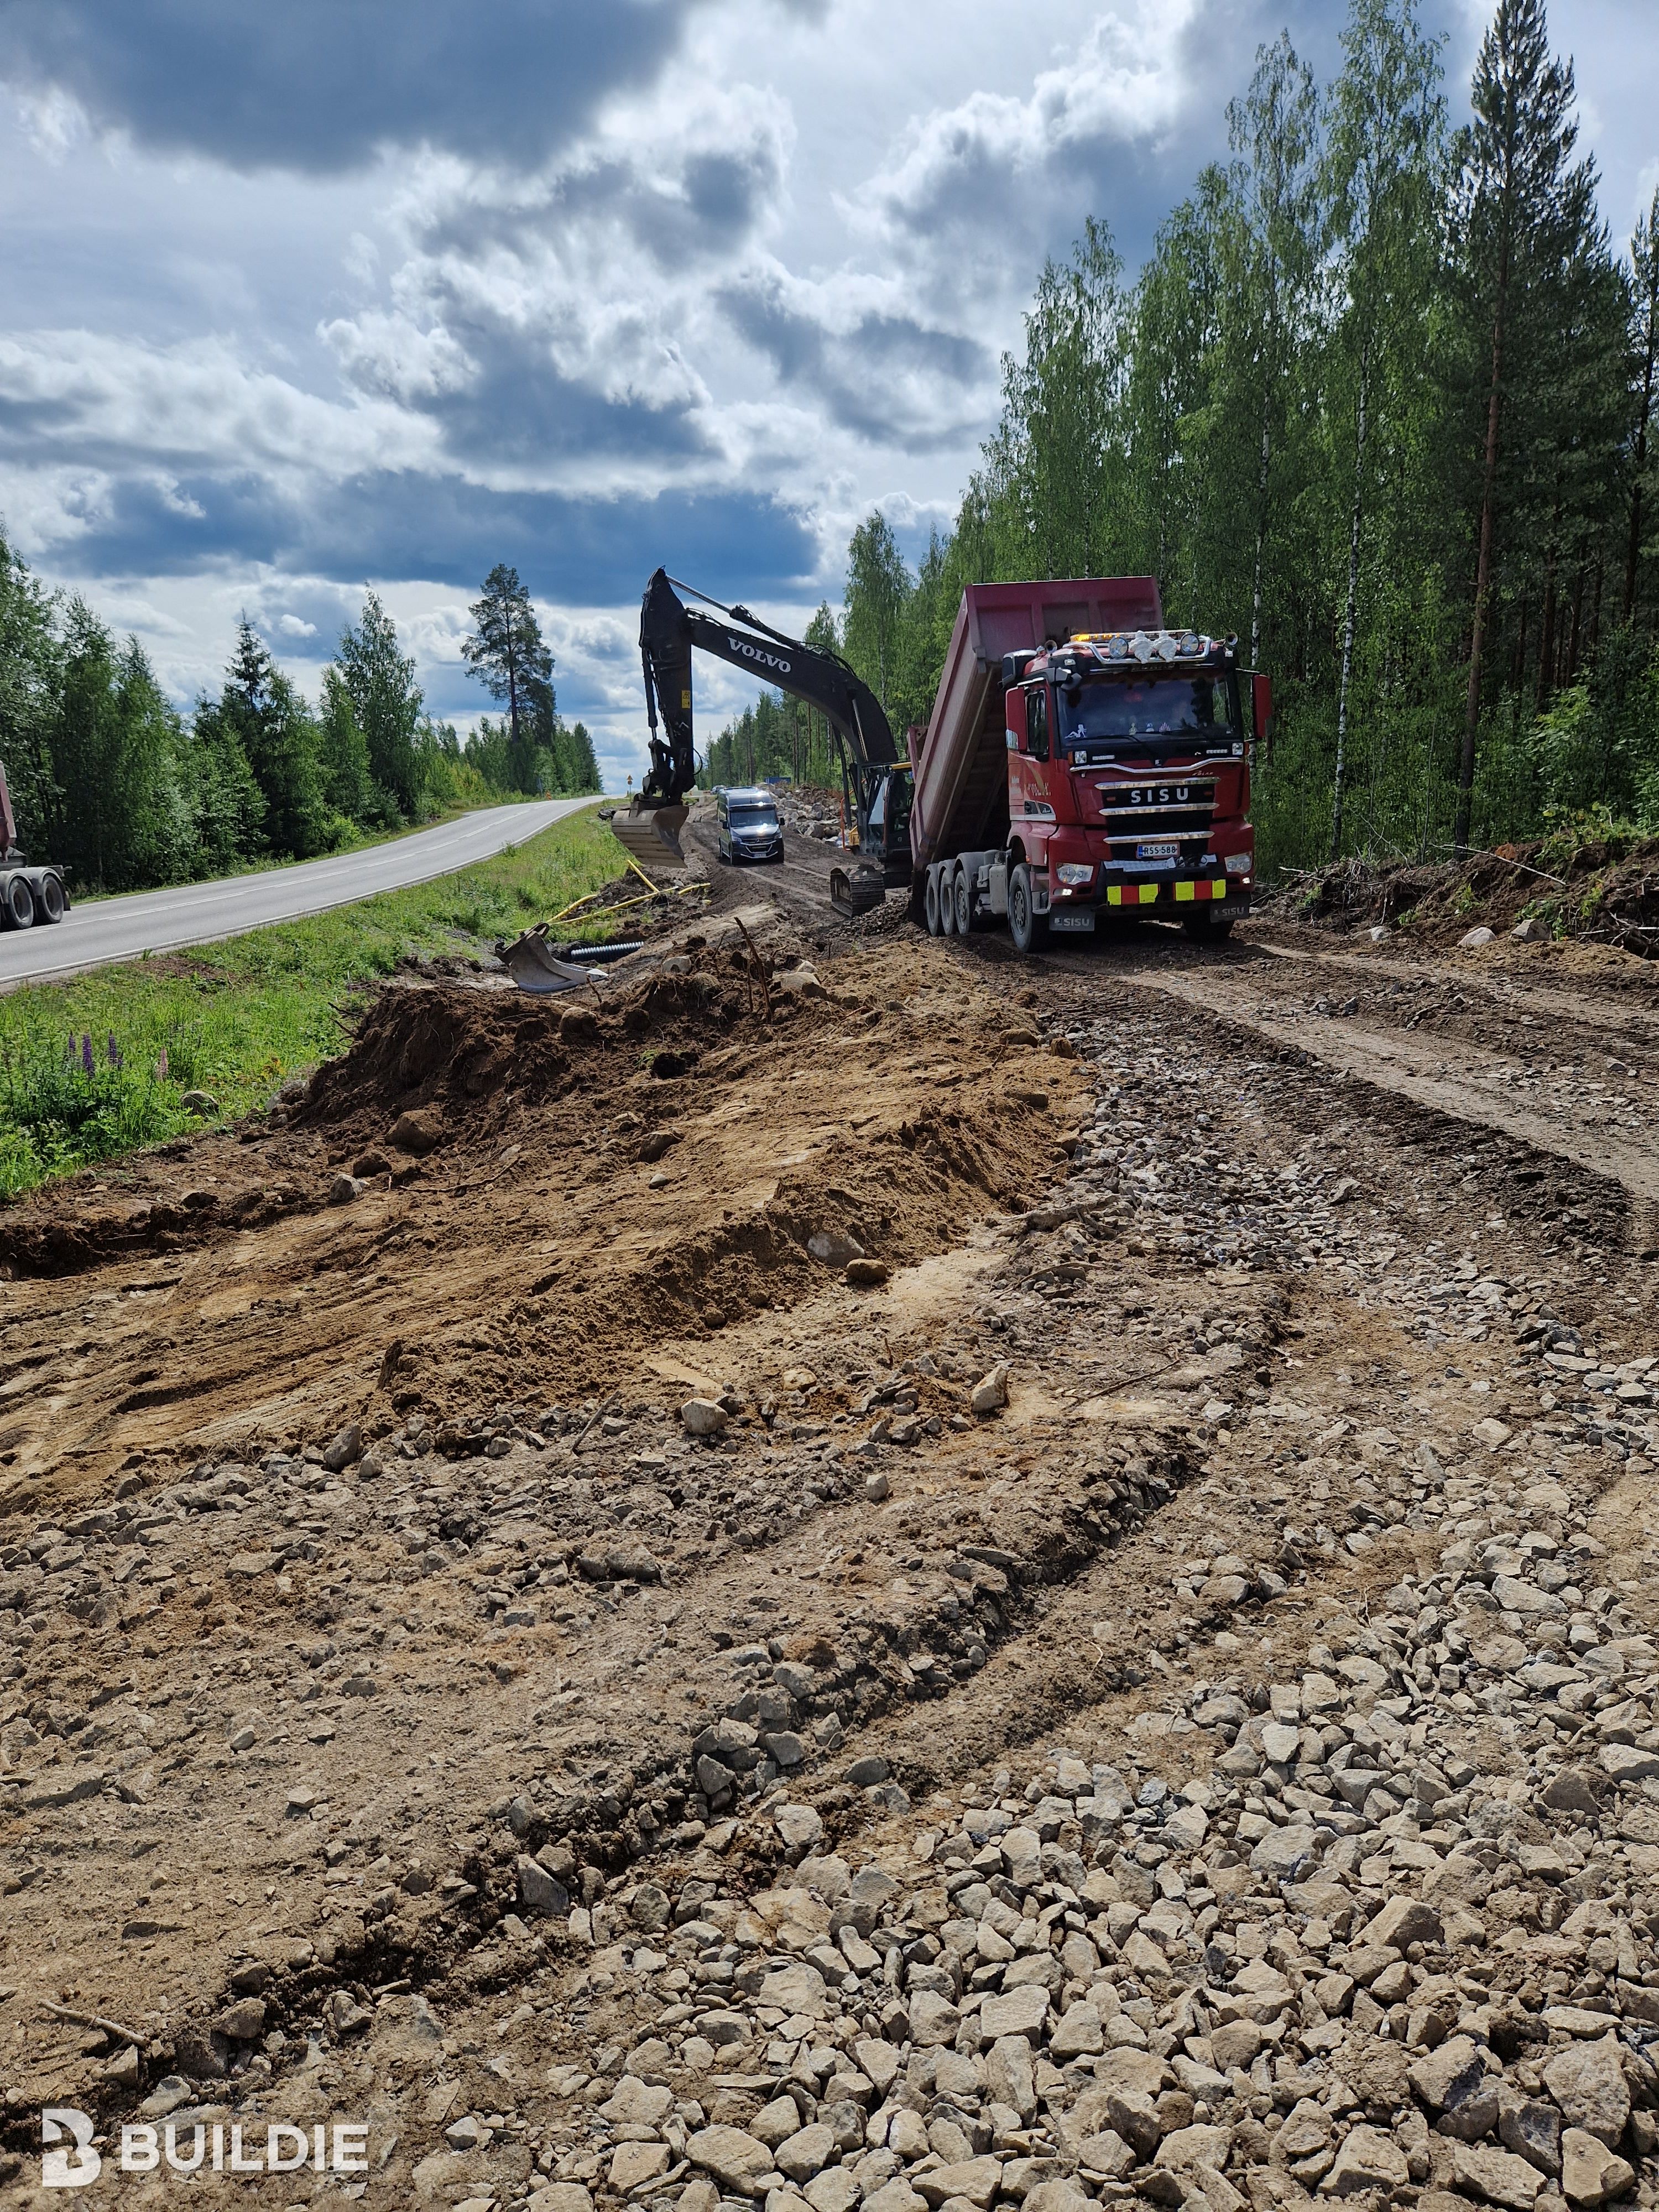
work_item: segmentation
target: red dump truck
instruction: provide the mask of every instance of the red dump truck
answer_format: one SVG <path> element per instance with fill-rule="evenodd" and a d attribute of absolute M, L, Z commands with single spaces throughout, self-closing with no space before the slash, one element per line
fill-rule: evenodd
<path fill-rule="evenodd" d="M 928 726 L 910 730 L 912 909 L 933 933 L 960 933 L 1006 919 L 1018 949 L 1028 952 L 1050 933 L 1092 933 L 1103 915 L 1180 920 L 1192 933 L 1221 935 L 1250 907 L 1255 842 L 1249 817 L 1251 749 L 1266 732 L 1272 701 L 1266 677 L 1251 676 L 1251 722 L 1246 726 L 1236 642 L 1165 627 L 1155 579 L 1117 578 L 971 586 L 964 591 Z"/>

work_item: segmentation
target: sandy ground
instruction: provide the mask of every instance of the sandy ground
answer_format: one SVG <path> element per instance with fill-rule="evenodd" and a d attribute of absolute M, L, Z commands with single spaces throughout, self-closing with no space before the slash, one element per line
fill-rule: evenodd
<path fill-rule="evenodd" d="M 711 872 L 710 911 L 579 1005 L 441 979 L 392 986 L 344 1059 L 258 1124 L 39 1194 L 2 1218 L 0 1811 L 0 2083 L 19 2188 L 37 2180 L 41 2106 L 80 2106 L 108 2131 L 139 2112 L 365 2119 L 370 2171 L 216 2181 L 270 2202 L 525 2203 L 538 2187 L 672 2204 L 710 2168 L 587 2166 L 568 2120 L 638 2037 L 685 2001 L 611 1955 L 641 1887 L 746 1909 L 795 1857 L 778 1807 L 803 1808 L 848 1858 L 911 1854 L 976 1794 L 992 1805 L 1067 1747 L 1177 1780 L 1208 1768 L 1169 1721 L 1194 1686 L 1293 1676 L 1465 1521 L 1554 1480 L 1597 1540 L 1596 1583 L 1647 1632 L 1658 1267 L 1651 1100 L 1659 1024 L 1652 970 L 1625 955 L 1512 945 L 1434 958 L 1262 923 L 1213 948 L 1152 927 L 1022 964 L 998 936 L 930 945 L 894 910 L 848 928 L 818 900 L 828 856 L 793 838 L 784 869 Z M 1458 1738 L 1474 1771 L 1512 1779 L 1516 1747 L 1485 1722 Z M 1427 1465 L 1465 1487 L 1453 1519 L 1422 1513 Z M 717 2119 L 718 2071 L 675 2095 Z M 116 2191 L 161 2202 L 184 2183 L 120 2177 Z"/>

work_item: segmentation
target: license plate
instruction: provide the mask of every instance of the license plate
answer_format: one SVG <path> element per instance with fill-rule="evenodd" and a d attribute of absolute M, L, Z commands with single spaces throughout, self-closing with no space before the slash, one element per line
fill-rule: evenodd
<path fill-rule="evenodd" d="M 1063 910 L 1051 910 L 1049 923 L 1051 931 L 1094 932 L 1096 918 L 1093 908 L 1071 908 Z"/>
<path fill-rule="evenodd" d="M 1141 842 L 1137 846 L 1137 858 L 1145 860 L 1178 860 L 1180 850 L 1178 842 Z"/>

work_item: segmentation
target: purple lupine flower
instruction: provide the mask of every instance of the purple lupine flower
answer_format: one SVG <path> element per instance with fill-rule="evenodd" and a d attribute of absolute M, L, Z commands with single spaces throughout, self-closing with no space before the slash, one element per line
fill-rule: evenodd
<path fill-rule="evenodd" d="M 107 1041 L 107 1052 L 109 1066 L 113 1069 L 118 1069 L 122 1065 L 122 1056 L 118 1048 L 114 1033 L 110 1031 Z"/>
<path fill-rule="evenodd" d="M 90 1033 L 83 1033 L 82 1042 L 81 1054 L 83 1071 L 89 1077 L 94 1076 L 96 1066 L 95 1056 Z"/>

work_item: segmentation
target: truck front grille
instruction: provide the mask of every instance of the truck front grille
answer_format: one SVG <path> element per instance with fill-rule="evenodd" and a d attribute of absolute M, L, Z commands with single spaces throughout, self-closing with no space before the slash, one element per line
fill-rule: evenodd
<path fill-rule="evenodd" d="M 1097 786 L 1103 825 L 1112 845 L 1113 861 L 1133 862 L 1141 842 L 1170 840 L 1180 842 L 1182 860 L 1195 858 L 1206 849 L 1213 823 L 1215 781 L 1188 778 L 1134 785 L 1110 783 Z"/>

